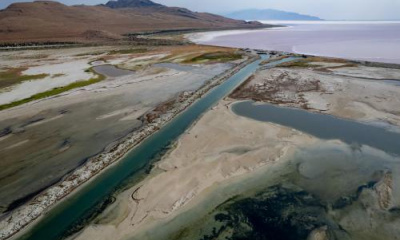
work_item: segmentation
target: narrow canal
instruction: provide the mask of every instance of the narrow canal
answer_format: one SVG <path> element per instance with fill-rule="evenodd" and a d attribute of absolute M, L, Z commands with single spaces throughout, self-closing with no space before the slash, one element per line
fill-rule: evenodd
<path fill-rule="evenodd" d="M 154 158 L 162 153 L 204 113 L 220 100 L 228 94 L 258 69 L 261 62 L 269 57 L 264 55 L 260 59 L 248 65 L 231 77 L 221 85 L 217 86 L 160 130 L 144 141 L 139 146 L 135 148 L 122 160 L 99 175 L 99 176 L 63 201 L 46 214 L 37 224 L 24 235 L 20 239 L 37 240 L 45 240 L 61 239 L 72 228 L 92 215 L 96 208 L 107 200 L 109 196 L 128 180 L 132 181 L 132 176 L 142 174 L 149 166 Z"/>

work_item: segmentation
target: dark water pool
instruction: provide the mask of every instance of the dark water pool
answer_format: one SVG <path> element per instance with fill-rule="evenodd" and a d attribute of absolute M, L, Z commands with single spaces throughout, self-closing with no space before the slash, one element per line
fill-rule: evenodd
<path fill-rule="evenodd" d="M 107 64 L 105 65 L 101 65 L 93 67 L 93 70 L 100 74 L 110 77 L 117 77 L 134 74 L 134 71 L 123 69 L 118 68 L 112 65 Z"/>
<path fill-rule="evenodd" d="M 237 103 L 232 106 L 232 110 L 239 115 L 261 121 L 270 122 L 293 128 L 312 135 L 322 139 L 331 140 L 337 139 L 354 146 L 361 145 L 367 145 L 384 151 L 388 153 L 395 154 L 400 156 L 400 134 L 382 127 L 374 126 L 346 119 L 342 119 L 324 114 L 312 113 L 304 110 L 277 106 L 269 104 L 257 104 L 251 100 Z"/>
<path fill-rule="evenodd" d="M 396 86 L 400 86 L 400 80 L 383 80 L 385 83 Z"/>

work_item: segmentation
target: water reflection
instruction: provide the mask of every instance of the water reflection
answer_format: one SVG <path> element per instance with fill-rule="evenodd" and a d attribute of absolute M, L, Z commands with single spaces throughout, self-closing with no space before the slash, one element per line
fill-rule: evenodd
<path fill-rule="evenodd" d="M 112 65 L 107 64 L 105 65 L 100 65 L 93 67 L 94 71 L 95 71 L 100 74 L 110 77 L 117 77 L 134 74 L 134 71 L 123 69 L 118 68 Z"/>
<path fill-rule="evenodd" d="M 337 118 L 329 115 L 323 114 L 312 113 L 304 110 L 277 106 L 269 104 L 256 104 L 252 101 L 238 102 L 232 106 L 232 110 L 239 115 L 261 121 L 270 122 L 293 128 L 312 135 L 322 139 L 338 139 L 352 146 L 363 145 L 367 145 L 393 154 L 400 155 L 400 134 L 378 126 L 374 126 L 350 120 Z"/>

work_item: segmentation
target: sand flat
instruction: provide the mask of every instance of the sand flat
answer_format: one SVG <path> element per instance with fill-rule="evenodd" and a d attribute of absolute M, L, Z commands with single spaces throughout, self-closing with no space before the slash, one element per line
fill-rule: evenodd
<path fill-rule="evenodd" d="M 217 64 L 216 66 L 204 65 L 197 67 L 203 69 L 202 73 L 186 71 L 182 72 L 175 69 L 167 69 L 161 72 L 149 67 L 140 71 L 133 76 L 124 76 L 115 78 L 84 87 L 75 89 L 50 98 L 42 99 L 9 109 L 0 112 L 0 129 L 12 128 L 13 137 L 0 141 L 0 149 L 8 149 L 6 154 L 0 153 L 1 165 L 0 201 L 1 209 L 6 209 L 9 204 L 53 183 L 78 166 L 87 158 L 99 153 L 143 124 L 139 117 L 164 102 L 174 98 L 182 92 L 196 90 L 211 78 L 231 68 L 231 64 Z M 44 71 L 49 64 L 57 64 L 74 61 L 78 63 L 86 61 L 86 64 L 100 56 L 95 52 L 107 52 L 113 49 L 109 47 L 98 47 L 85 49 L 39 50 L 37 54 L 42 53 L 47 55 L 42 59 L 30 59 L 31 51 L 23 51 L 0 53 L 1 58 L 7 59 L 4 64 L 14 63 L 23 66 L 32 61 L 36 61 L 35 71 Z M 138 55 L 112 55 L 113 59 L 124 58 L 133 59 Z M 23 146 L 10 148 L 8 147 L 29 139 Z M 75 70 L 77 75 L 84 67 L 80 66 Z M 26 59 L 21 61 L 20 54 L 26 54 Z M 46 175 L 40 174 L 44 169 L 48 171 Z M 34 80 L 30 84 L 40 84 Z M 75 65 L 71 65 L 69 69 L 73 70 Z M 134 111 L 127 111 L 134 106 Z M 32 166 L 27 169 L 23 166 Z"/>
<path fill-rule="evenodd" d="M 158 227 L 164 224 L 179 224 L 172 220 L 189 210 L 203 203 L 212 193 L 216 193 L 218 186 L 234 186 L 239 181 L 253 178 L 290 157 L 293 152 L 302 147 L 318 144 L 320 140 L 300 132 L 274 124 L 256 121 L 235 115 L 228 108 L 236 99 L 227 98 L 207 113 L 177 141 L 175 148 L 160 161 L 146 179 L 117 196 L 117 203 L 109 206 L 105 212 L 97 218 L 97 224 L 91 224 L 73 238 L 76 239 L 106 239 L 111 236 L 115 239 L 152 239 L 156 234 Z M 249 88 L 248 96 L 240 99 L 252 99 L 251 91 L 260 91 L 259 96 L 272 87 L 282 87 L 276 95 L 269 96 L 265 101 L 293 107 L 303 108 L 305 103 L 309 111 L 322 112 L 340 117 L 368 122 L 385 121 L 392 123 L 394 127 L 400 126 L 400 114 L 396 111 L 399 104 L 399 89 L 386 85 L 357 78 L 343 78 L 334 74 L 330 75 L 309 69 L 276 68 L 276 69 L 258 71 L 254 78 L 250 79 L 241 89 Z M 279 85 L 280 81 L 299 81 L 299 83 Z M 375 71 L 384 75 L 385 69 L 375 69 Z M 325 67 L 337 67 L 337 64 L 326 64 Z M 316 81 L 319 86 L 314 88 Z M 159 236 L 164 235 L 158 231 Z"/>
<path fill-rule="evenodd" d="M 119 195 L 117 202 L 121 203 L 107 211 L 99 218 L 100 223 L 107 217 L 103 224 L 91 225 L 73 239 L 86 239 L 90 238 L 107 239 L 107 236 L 112 236 L 116 239 L 126 239 L 126 236 L 135 236 L 154 224 L 167 221 L 186 209 L 191 203 L 195 202 L 215 186 L 223 183 L 226 184 L 244 176 L 250 177 L 253 172 L 272 165 L 288 156 L 297 146 L 311 144 L 317 140 L 311 137 L 281 126 L 259 122 L 238 116 L 231 112 L 228 106 L 232 101 L 222 101 L 212 110 L 208 112 L 189 130 L 180 139 L 175 148 L 158 163 L 153 173 L 142 182 Z M 109 219 L 111 212 L 122 211 L 125 217 L 117 222 Z M 119 219 L 119 213 L 114 217 Z"/>

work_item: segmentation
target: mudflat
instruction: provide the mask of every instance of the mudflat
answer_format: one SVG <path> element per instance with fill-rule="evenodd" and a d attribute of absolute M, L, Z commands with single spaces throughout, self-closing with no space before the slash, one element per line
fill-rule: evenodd
<path fill-rule="evenodd" d="M 348 240 L 349 234 L 355 239 L 378 239 L 381 235 L 390 238 L 398 235 L 397 225 L 400 219 L 393 215 L 398 204 L 399 188 L 398 179 L 394 177 L 398 163 L 398 156 L 364 145 L 349 145 L 337 139 L 323 140 L 287 126 L 254 120 L 249 117 L 239 116 L 232 111 L 233 104 L 243 100 L 255 100 L 257 105 L 265 102 L 319 114 L 328 114 L 337 118 L 349 120 L 398 132 L 400 115 L 398 109 L 400 88 L 384 81 L 388 78 L 399 79 L 400 70 L 392 68 L 368 67 L 361 64 L 344 60 L 317 58 L 306 58 L 282 64 L 272 68 L 261 69 L 208 112 L 189 130 L 179 140 L 171 151 L 158 162 L 146 179 L 117 195 L 115 202 L 82 231 L 74 235 L 72 239 L 187 239 L 201 236 L 219 239 L 240 234 L 247 236 L 258 233 L 253 224 L 262 224 L 253 221 L 251 213 L 257 212 L 260 217 L 265 217 L 262 206 L 270 206 L 277 211 L 266 213 L 276 216 L 273 227 L 266 229 L 277 234 L 287 234 L 280 224 L 289 224 L 293 231 L 290 237 L 297 236 L 312 239 L 328 239 L 333 234 Z M 284 221 L 285 214 L 292 216 L 312 214 L 316 219 L 295 218 L 290 224 Z M 354 225 L 354 221 L 359 222 L 363 230 Z M 322 209 L 334 208 L 328 212 Z M 385 224 L 385 228 L 380 228 L 381 224 Z M 386 222 L 390 215 L 392 220 Z"/>
<path fill-rule="evenodd" d="M 98 73 L 87 73 L 87 69 L 108 64 L 129 70 L 131 74 L 116 77 L 105 76 L 105 80 L 83 87 L 76 88 L 58 95 L 32 101 L 0 112 L 0 153 L 1 163 L 0 180 L 1 212 L 6 212 L 24 203 L 49 186 L 59 181 L 70 172 L 81 165 L 90 157 L 110 148 L 130 133 L 145 125 L 163 111 L 168 111 L 168 106 L 180 99 L 185 94 L 190 95 L 213 77 L 233 67 L 238 62 L 207 62 L 206 58 L 204 63 L 190 62 L 191 59 L 208 52 L 233 52 L 223 48 L 189 46 L 183 47 L 150 48 L 143 53 L 143 49 L 136 50 L 126 46 L 114 47 L 70 48 L 72 49 L 2 52 L 1 56 L 4 69 L 14 66 L 26 68 L 28 72 L 48 72 L 49 77 L 42 80 L 25 81 L 4 89 L 0 96 L 7 103 L 56 87 L 61 87 L 76 81 L 84 80 Z M 171 65 L 159 66 L 153 65 L 162 62 L 169 62 Z M 30 86 L 44 86 L 34 88 Z M 186 67 L 179 69 L 181 65 Z"/>

